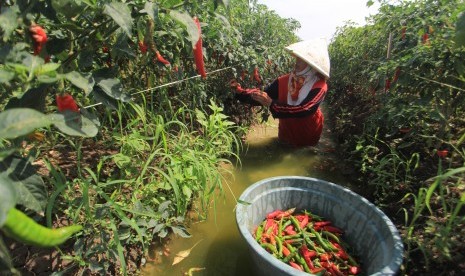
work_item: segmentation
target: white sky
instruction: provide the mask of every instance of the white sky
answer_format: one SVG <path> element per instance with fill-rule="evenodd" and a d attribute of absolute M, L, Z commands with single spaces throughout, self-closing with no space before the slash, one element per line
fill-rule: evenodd
<path fill-rule="evenodd" d="M 380 5 L 375 0 L 375 4 L 369 8 L 365 7 L 368 0 L 258 0 L 257 3 L 264 4 L 271 10 L 275 10 L 277 14 L 284 18 L 293 18 L 300 22 L 301 28 L 297 31 L 297 35 L 303 40 L 323 37 L 330 41 L 337 29 L 335 28 L 344 26 L 346 21 L 350 20 L 360 25 L 365 25 L 365 18 L 371 14 L 376 14 Z"/>

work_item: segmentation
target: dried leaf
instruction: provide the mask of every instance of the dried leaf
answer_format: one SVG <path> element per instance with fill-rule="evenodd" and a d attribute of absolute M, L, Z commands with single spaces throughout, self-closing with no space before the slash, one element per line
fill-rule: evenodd
<path fill-rule="evenodd" d="M 172 265 L 174 265 L 180 262 L 190 255 L 190 254 L 192 250 L 196 245 L 202 241 L 203 240 L 200 240 L 196 243 L 189 249 L 178 252 L 174 258 Z"/>

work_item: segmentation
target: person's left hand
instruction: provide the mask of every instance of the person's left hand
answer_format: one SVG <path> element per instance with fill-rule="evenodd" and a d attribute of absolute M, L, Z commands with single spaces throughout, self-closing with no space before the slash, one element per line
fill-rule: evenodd
<path fill-rule="evenodd" d="M 262 105 L 268 107 L 271 105 L 272 101 L 272 100 L 268 95 L 268 94 L 262 91 L 258 92 L 256 92 L 251 95 L 252 99 L 253 99 L 258 102 Z"/>

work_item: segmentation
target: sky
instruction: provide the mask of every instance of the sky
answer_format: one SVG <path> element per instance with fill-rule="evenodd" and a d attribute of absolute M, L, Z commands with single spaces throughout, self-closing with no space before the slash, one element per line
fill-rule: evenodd
<path fill-rule="evenodd" d="M 338 28 L 344 26 L 346 21 L 350 20 L 360 25 L 365 25 L 365 18 L 371 14 L 376 14 L 379 6 L 377 2 L 369 8 L 365 6 L 368 0 L 258 0 L 257 2 L 261 4 L 265 4 L 270 10 L 274 10 L 279 15 L 284 18 L 293 18 L 300 22 L 301 27 L 296 34 L 303 40 L 325 37 L 329 42 Z"/>

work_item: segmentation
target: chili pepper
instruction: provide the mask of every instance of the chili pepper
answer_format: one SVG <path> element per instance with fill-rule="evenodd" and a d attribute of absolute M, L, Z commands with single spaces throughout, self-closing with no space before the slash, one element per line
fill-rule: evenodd
<path fill-rule="evenodd" d="M 385 91 L 389 90 L 391 85 L 391 83 L 390 79 L 386 79 L 385 82 Z"/>
<path fill-rule="evenodd" d="M 449 150 L 437 150 L 437 154 L 440 158 L 444 158 L 447 157 L 448 151 Z"/>
<path fill-rule="evenodd" d="M 284 212 L 281 210 L 278 210 L 274 211 L 270 213 L 269 212 L 266 216 L 267 219 L 271 219 L 275 218 L 278 214 L 280 214 Z"/>
<path fill-rule="evenodd" d="M 62 112 L 66 110 L 69 110 L 73 112 L 79 113 L 79 109 L 75 101 L 72 96 L 66 93 L 62 95 L 56 95 L 56 99 L 57 107 L 59 112 Z"/>
<path fill-rule="evenodd" d="M 307 264 L 307 265 L 310 269 L 310 270 L 315 268 L 313 263 L 311 260 L 312 256 L 316 256 L 316 252 L 314 251 L 309 251 L 306 245 L 305 244 L 301 246 L 300 250 L 304 259 Z M 311 253 L 312 252 L 314 253 Z"/>
<path fill-rule="evenodd" d="M 309 223 L 309 219 L 308 215 L 305 215 L 302 220 L 301 222 L 300 220 L 300 228 L 304 229 L 307 225 Z"/>
<path fill-rule="evenodd" d="M 148 48 L 147 44 L 143 41 L 139 41 L 138 43 L 139 49 L 140 50 L 142 54 L 146 54 L 148 49 Z"/>
<path fill-rule="evenodd" d="M 266 249 L 270 250 L 272 254 L 276 254 L 277 255 L 278 253 L 276 247 L 269 243 L 262 243 L 261 246 L 265 249 Z"/>
<path fill-rule="evenodd" d="M 34 55 L 38 55 L 41 51 L 43 47 L 46 44 L 47 40 L 47 36 L 45 30 L 40 26 L 36 24 L 32 24 L 29 28 L 29 30 L 32 36 L 34 43 Z"/>
<path fill-rule="evenodd" d="M 296 208 L 292 208 L 290 209 L 289 209 L 277 215 L 276 218 L 279 219 L 290 216 L 292 214 L 293 214 Z"/>
<path fill-rule="evenodd" d="M 343 231 L 340 229 L 336 227 L 328 225 L 326 225 L 322 227 L 322 228 L 323 231 L 327 231 L 332 233 L 343 234 Z"/>
<path fill-rule="evenodd" d="M 166 65 L 170 65 L 170 62 L 165 59 L 159 52 L 158 50 L 155 52 L 157 61 L 158 61 Z"/>
<path fill-rule="evenodd" d="M 324 235 L 338 243 L 340 242 L 340 240 L 338 236 L 332 233 L 327 231 L 323 231 L 322 234 L 324 234 Z"/>
<path fill-rule="evenodd" d="M 330 254 L 326 253 L 319 255 L 320 260 L 325 261 L 330 261 L 332 258 Z"/>
<path fill-rule="evenodd" d="M 402 27 L 401 32 L 401 39 L 404 40 L 405 40 L 406 34 L 406 27 L 404 27 L 406 26 Z"/>
<path fill-rule="evenodd" d="M 255 238 L 258 242 L 261 238 L 263 233 L 264 226 L 263 223 L 259 226 L 258 226 L 256 231 L 255 232 L 255 236 L 256 236 Z"/>
<path fill-rule="evenodd" d="M 349 273 L 353 275 L 356 275 L 360 273 L 360 268 L 356 266 L 350 266 L 349 269 Z"/>
<path fill-rule="evenodd" d="M 427 44 L 429 41 L 429 37 L 428 33 L 424 33 L 422 37 L 422 42 L 423 44 Z"/>
<path fill-rule="evenodd" d="M 312 274 L 319 275 L 324 275 L 326 271 L 325 268 L 321 267 L 317 267 L 319 268 L 316 268 L 312 270 L 311 271 Z"/>
<path fill-rule="evenodd" d="M 288 257 L 291 253 L 287 247 L 286 248 L 285 244 L 283 244 L 282 251 L 283 255 L 287 257 L 287 255 Z"/>
<path fill-rule="evenodd" d="M 255 66 L 253 74 L 254 80 L 258 82 L 259 83 L 261 83 L 261 79 L 259 74 L 257 66 L 256 68 Z"/>
<path fill-rule="evenodd" d="M 202 42 L 202 35 L 200 23 L 198 17 L 193 17 L 194 21 L 198 29 L 199 36 L 199 40 L 196 43 L 193 49 L 194 59 L 197 70 L 197 71 L 201 76 L 204 80 L 206 77 L 206 73 L 204 65 L 203 55 Z"/>
<path fill-rule="evenodd" d="M 102 52 L 105 53 L 109 53 L 109 48 L 105 46 L 102 47 Z"/>
<path fill-rule="evenodd" d="M 284 230 L 284 232 L 288 234 L 289 235 L 294 235 L 298 233 L 294 230 L 294 226 L 292 225 L 287 226 Z"/>
<path fill-rule="evenodd" d="M 314 224 L 314 227 L 320 227 L 328 225 L 332 224 L 331 223 L 331 221 L 318 221 L 320 222 L 316 222 L 312 223 Z"/>
<path fill-rule="evenodd" d="M 332 272 L 333 270 L 333 275 L 340 276 L 345 276 L 345 274 L 341 272 L 337 266 L 333 263 L 331 265 Z"/>
<path fill-rule="evenodd" d="M 74 234 L 82 230 L 82 225 L 74 225 L 53 229 L 48 228 L 41 225 L 16 208 L 11 208 L 8 212 L 6 220 L 1 230 L 6 234 L 12 238 L 25 244 L 34 246 L 45 247 L 53 247 L 62 244 Z"/>
<path fill-rule="evenodd" d="M 290 266 L 300 271 L 303 271 L 303 268 L 299 265 L 294 262 L 290 261 L 289 264 Z"/>
<path fill-rule="evenodd" d="M 275 239 L 278 252 L 278 257 L 282 257 L 283 253 L 283 243 L 281 239 L 279 239 L 281 238 L 276 236 L 275 238 L 274 236 Z"/>

